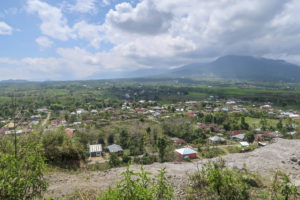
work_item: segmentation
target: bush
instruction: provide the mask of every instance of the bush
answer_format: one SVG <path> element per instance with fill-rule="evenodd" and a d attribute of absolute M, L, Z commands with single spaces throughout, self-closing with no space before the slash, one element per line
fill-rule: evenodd
<path fill-rule="evenodd" d="M 169 186 L 165 174 L 166 173 L 165 169 L 159 170 L 159 174 L 153 179 L 149 178 L 150 173 L 145 171 L 141 167 L 141 172 L 135 173 L 129 169 L 129 166 L 126 171 L 122 173 L 123 179 L 119 182 L 115 188 L 109 187 L 111 188 L 96 199 L 101 200 L 120 200 L 118 199 L 127 200 L 137 200 L 141 199 L 146 200 L 160 200 L 162 199 L 167 200 L 171 200 L 173 197 L 173 188 Z"/>
<path fill-rule="evenodd" d="M 131 157 L 129 155 L 125 154 L 123 154 L 122 159 L 123 163 L 130 163 L 131 161 Z"/>
<path fill-rule="evenodd" d="M 93 164 L 87 165 L 87 169 L 93 171 L 102 171 L 106 170 L 110 168 L 109 164 L 107 162 L 103 163 L 102 163 L 97 162 Z"/>
<path fill-rule="evenodd" d="M 111 153 L 109 159 L 109 166 L 113 168 L 113 167 L 117 167 L 120 166 L 121 162 L 117 154 L 115 153 Z"/>
<path fill-rule="evenodd" d="M 297 187 L 291 183 L 289 176 L 281 172 L 276 172 L 273 179 L 272 185 L 270 189 L 270 195 L 272 199 L 279 200 L 295 200 L 300 198 L 300 195 L 298 191 L 297 192 Z"/>
<path fill-rule="evenodd" d="M 85 160 L 85 151 L 83 145 L 78 141 L 74 140 L 67 135 L 63 133 L 59 132 L 49 132 L 44 134 L 42 138 L 42 142 L 44 150 L 44 155 L 46 158 L 48 163 L 64 168 L 76 168 L 80 167 L 80 162 L 81 160 Z"/>
<path fill-rule="evenodd" d="M 201 155 L 204 158 L 212 158 L 216 157 L 227 154 L 220 148 L 216 147 L 209 148 L 211 147 L 207 146 L 207 148 L 203 149 L 202 148 Z"/>
<path fill-rule="evenodd" d="M 249 186 L 245 180 L 247 177 L 240 172 L 236 170 L 232 170 L 224 168 L 224 162 L 223 161 L 219 162 L 216 162 L 204 164 L 201 170 L 198 171 L 194 174 L 190 176 L 189 180 L 192 187 L 190 188 L 189 193 L 189 199 L 205 199 L 240 200 L 246 200 L 250 198 Z"/>

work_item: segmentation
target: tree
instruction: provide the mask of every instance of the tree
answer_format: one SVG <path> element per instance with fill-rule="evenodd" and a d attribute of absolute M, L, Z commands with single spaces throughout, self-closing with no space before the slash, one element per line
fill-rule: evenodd
<path fill-rule="evenodd" d="M 227 131 L 230 131 L 231 130 L 231 126 L 229 122 L 223 124 L 223 128 Z"/>
<path fill-rule="evenodd" d="M 278 130 L 282 130 L 283 127 L 282 120 L 279 120 L 276 126 Z"/>
<path fill-rule="evenodd" d="M 46 191 L 47 183 L 44 177 L 44 172 L 46 168 L 45 162 L 42 156 L 42 148 L 38 141 L 38 139 L 34 138 L 27 138 L 23 137 L 22 140 L 23 145 L 19 147 L 19 151 L 16 157 L 13 153 L 2 153 L 0 157 L 0 199 L 14 200 L 17 199 L 33 199 L 37 197 L 41 197 L 42 192 Z"/>
<path fill-rule="evenodd" d="M 248 132 L 245 134 L 245 138 L 247 142 L 252 143 L 253 143 L 253 142 L 255 138 L 254 137 L 254 133 L 252 132 Z"/>
<path fill-rule="evenodd" d="M 246 130 L 250 129 L 249 128 L 249 123 L 248 125 L 245 121 L 245 118 L 243 117 L 241 117 L 241 126 L 240 124 L 241 129 Z"/>
<path fill-rule="evenodd" d="M 267 124 L 267 120 L 264 118 L 263 117 L 260 121 L 261 127 L 262 125 L 262 130 L 266 130 Z"/>
<path fill-rule="evenodd" d="M 151 128 L 149 127 L 147 127 L 146 131 L 148 136 L 149 134 L 150 136 L 151 130 Z"/>
<path fill-rule="evenodd" d="M 119 158 L 116 153 L 111 153 L 109 159 L 109 166 L 112 167 L 116 167 L 120 165 L 121 163 Z"/>
<path fill-rule="evenodd" d="M 100 144 L 105 145 L 105 142 L 102 136 L 99 136 L 98 140 L 98 144 Z"/>
<path fill-rule="evenodd" d="M 114 135 L 112 134 L 111 133 L 108 137 L 108 142 L 109 144 L 113 144 L 114 142 Z"/>
<path fill-rule="evenodd" d="M 162 137 L 158 138 L 158 140 L 157 145 L 159 150 L 159 154 L 160 162 L 164 162 L 164 160 L 165 150 L 167 146 L 167 142 L 165 137 Z"/>
<path fill-rule="evenodd" d="M 77 138 L 73 139 L 63 132 L 59 130 L 56 132 L 48 132 L 44 133 L 41 139 L 42 144 L 44 149 L 44 153 L 43 154 L 47 160 L 48 163 L 54 165 L 64 168 L 78 168 L 80 165 L 80 161 L 86 159 L 85 155 L 84 146 L 80 141 L 81 138 Z M 83 138 L 86 139 L 88 138 Z"/>
<path fill-rule="evenodd" d="M 120 134 L 120 145 L 124 148 L 128 148 L 128 144 L 129 136 L 127 131 L 126 130 L 122 130 Z"/>
<path fill-rule="evenodd" d="M 213 119 L 213 116 L 210 114 L 206 114 L 204 117 L 204 122 L 207 123 L 212 123 Z"/>

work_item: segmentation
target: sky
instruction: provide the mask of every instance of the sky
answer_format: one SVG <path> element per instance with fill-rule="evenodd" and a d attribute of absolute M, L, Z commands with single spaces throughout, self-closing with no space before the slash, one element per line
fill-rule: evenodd
<path fill-rule="evenodd" d="M 246 55 L 285 60 L 292 63 L 300 65 L 300 0 L 151 0 L 131 0 L 127 1 L 117 0 L 0 0 L 0 80 L 15 79 L 36 80 L 74 80 L 96 78 L 106 78 L 113 74 L 143 69 L 159 70 L 176 68 L 186 64 L 197 62 L 207 62 L 225 55 Z"/>

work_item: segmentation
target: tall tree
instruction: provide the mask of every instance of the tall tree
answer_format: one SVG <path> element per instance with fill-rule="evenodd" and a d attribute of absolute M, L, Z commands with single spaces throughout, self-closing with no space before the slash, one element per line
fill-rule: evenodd
<path fill-rule="evenodd" d="M 159 150 L 159 154 L 160 162 L 164 162 L 165 150 L 167 146 L 167 142 L 165 137 L 162 137 L 158 138 L 158 140 L 157 145 Z"/>

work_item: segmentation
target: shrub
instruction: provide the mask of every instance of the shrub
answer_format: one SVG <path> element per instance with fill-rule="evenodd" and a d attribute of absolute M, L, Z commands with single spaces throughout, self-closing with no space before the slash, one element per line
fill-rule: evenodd
<path fill-rule="evenodd" d="M 197 171 L 195 174 L 191 175 L 189 179 L 192 187 L 189 190 L 189 199 L 206 199 L 239 200 L 246 200 L 250 198 L 249 185 L 245 182 L 246 177 L 240 172 L 236 170 L 232 170 L 224 168 L 224 162 L 211 162 L 204 165 L 201 170 Z"/>
<path fill-rule="evenodd" d="M 122 159 L 123 163 L 130 163 L 131 161 L 131 157 L 129 155 L 125 154 L 123 154 Z"/>
<path fill-rule="evenodd" d="M 276 172 L 273 179 L 272 185 L 270 189 L 270 195 L 272 199 L 277 200 L 295 200 L 300 198 L 300 195 L 298 191 L 297 192 L 297 187 L 291 183 L 289 176 L 281 172 Z"/>
<path fill-rule="evenodd" d="M 119 182 L 115 188 L 109 187 L 111 188 L 96 199 L 101 200 L 120 200 L 118 199 L 127 200 L 141 200 L 139 199 L 148 200 L 159 200 L 163 199 L 166 200 L 171 200 L 173 197 L 173 188 L 169 186 L 165 174 L 166 173 L 165 169 L 159 170 L 159 174 L 153 179 L 149 178 L 150 173 L 145 171 L 142 167 L 139 173 L 135 173 L 129 169 L 129 166 L 126 171 L 122 173 L 123 179 Z"/>
<path fill-rule="evenodd" d="M 121 162 L 117 154 L 115 153 L 111 153 L 109 159 L 109 166 L 111 167 L 115 167 L 120 166 Z"/>
<path fill-rule="evenodd" d="M 201 152 L 201 156 L 204 158 L 212 158 L 216 157 L 227 154 L 220 148 L 216 147 L 209 148 L 211 147 L 207 146 L 207 148 L 203 149 Z"/>

